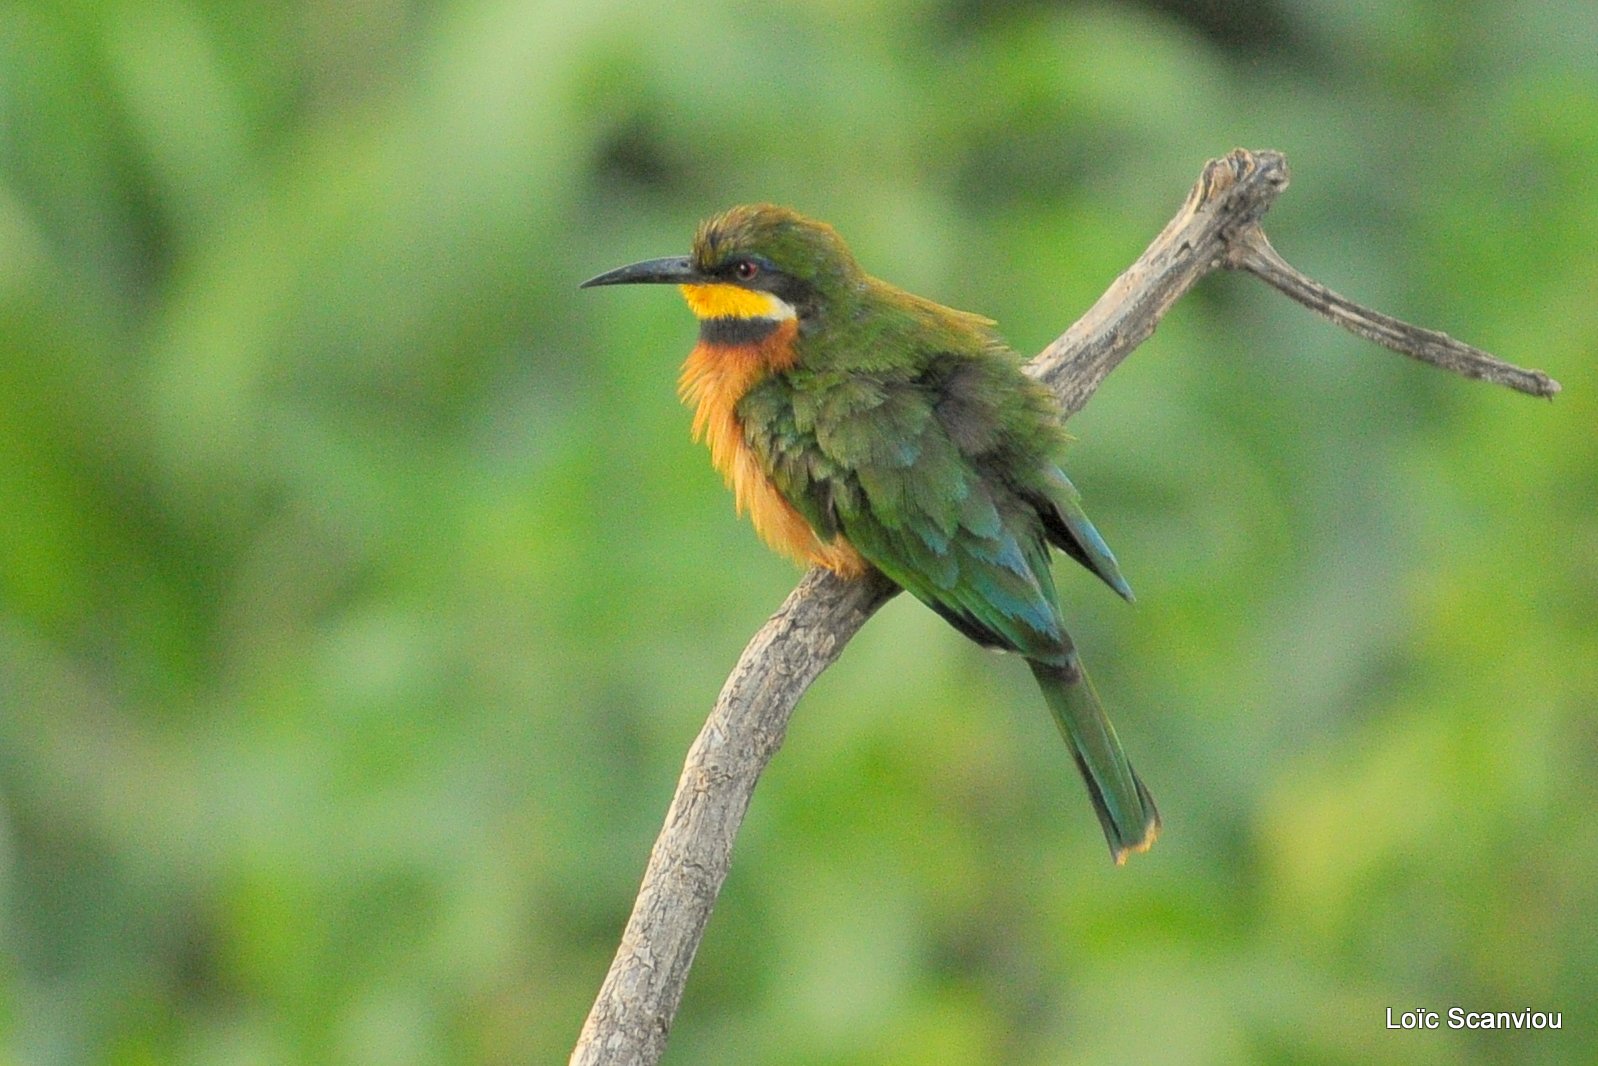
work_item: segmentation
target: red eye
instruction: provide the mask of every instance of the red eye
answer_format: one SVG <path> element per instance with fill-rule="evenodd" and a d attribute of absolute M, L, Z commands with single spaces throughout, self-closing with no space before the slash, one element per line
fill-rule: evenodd
<path fill-rule="evenodd" d="M 733 271 L 736 278 L 743 281 L 749 281 L 756 277 L 760 271 L 758 264 L 751 260 L 745 259 L 738 261 L 734 266 Z"/>

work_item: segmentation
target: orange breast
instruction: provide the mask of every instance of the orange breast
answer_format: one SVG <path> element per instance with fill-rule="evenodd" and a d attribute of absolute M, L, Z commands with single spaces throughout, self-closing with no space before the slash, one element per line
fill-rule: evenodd
<path fill-rule="evenodd" d="M 746 444 L 742 425 L 736 413 L 736 404 L 755 383 L 767 374 L 791 367 L 797 322 L 791 319 L 780 323 L 770 336 L 752 345 L 720 345 L 699 343 L 684 364 L 679 386 L 682 397 L 695 408 L 693 427 L 695 439 L 707 442 L 713 464 L 732 489 L 739 513 L 747 511 L 759 536 L 773 549 L 799 562 L 821 565 L 844 576 L 858 576 L 867 569 L 864 560 L 842 536 L 824 543 L 799 513 L 781 497 Z"/>

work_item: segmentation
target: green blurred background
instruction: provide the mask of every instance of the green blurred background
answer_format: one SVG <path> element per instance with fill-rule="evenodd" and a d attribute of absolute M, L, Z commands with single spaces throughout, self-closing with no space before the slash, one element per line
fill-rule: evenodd
<path fill-rule="evenodd" d="M 806 698 L 755 800 L 673 1034 L 668 1064 L 1593 1062 L 1598 1052 L 1598 421 L 1598 8 L 1588 1 L 876 2 L 654 7 L 613 2 L 16 0 L 0 8 L 0 1062 L 23 1064 L 539 1063 L 564 1061 L 611 955 L 685 751 L 736 654 L 797 576 L 738 522 L 673 393 L 695 326 L 671 292 L 575 290 L 599 269 L 684 250 L 696 220 L 736 201 L 775 199 L 836 223 L 874 274 L 997 319 L 1018 349 L 1034 352 L 1073 320 L 1176 210 L 1205 160 L 1238 145 L 1284 150 L 1295 180 L 1266 222 L 1286 258 L 1354 298 L 1552 372 L 1566 392 L 1551 404 L 1442 374 L 1353 339 L 1245 277 L 1209 278 L 1075 418 L 1072 472 L 1140 596 L 1129 609 L 1080 571 L 1060 568 L 1068 616 L 1167 823 L 1155 852 L 1114 870 L 1068 758 L 1021 664 L 980 652 L 907 597 L 885 608 Z M 1388 1033 L 1384 1009 L 1562 1009 L 1557 1034 Z"/>

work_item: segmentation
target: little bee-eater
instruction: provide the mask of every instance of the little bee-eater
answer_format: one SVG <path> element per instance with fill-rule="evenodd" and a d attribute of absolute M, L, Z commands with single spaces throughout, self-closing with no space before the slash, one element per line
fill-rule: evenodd
<path fill-rule="evenodd" d="M 600 274 L 583 285 L 677 284 L 700 323 L 700 338 L 681 371 L 680 394 L 695 409 L 693 427 L 761 537 L 780 553 L 854 577 L 874 567 L 980 644 L 1017 652 L 1026 659 L 1070 748 L 1117 862 L 1152 845 L 1161 823 L 1153 800 L 1127 759 L 1064 626 L 1051 573 L 1049 544 L 1061 549 L 1129 600 L 1132 592 L 1059 463 L 1066 440 L 1059 407 L 1047 390 L 1023 373 L 1019 357 L 998 338 L 989 319 L 944 307 L 866 275 L 833 228 L 774 205 L 738 206 L 701 224 L 688 257 L 652 259 Z"/>

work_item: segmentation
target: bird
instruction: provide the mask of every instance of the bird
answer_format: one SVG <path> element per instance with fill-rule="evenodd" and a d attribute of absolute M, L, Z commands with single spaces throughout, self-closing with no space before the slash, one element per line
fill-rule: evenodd
<path fill-rule="evenodd" d="M 772 203 L 736 206 L 699 223 L 688 256 L 648 259 L 599 274 L 580 285 L 676 284 L 699 323 L 699 336 L 680 372 L 679 393 L 693 411 L 693 429 L 761 539 L 782 555 L 856 579 L 874 568 L 980 645 L 1016 653 L 1026 660 L 1076 763 L 1116 864 L 1154 844 L 1162 823 L 1153 799 L 1129 761 L 1064 623 L 1050 566 L 1051 546 L 1061 550 L 1130 602 L 1133 593 L 1060 463 L 1068 438 L 1057 400 L 1023 371 L 1021 358 L 999 338 L 994 320 L 941 305 L 866 274 L 834 227 Z"/>

